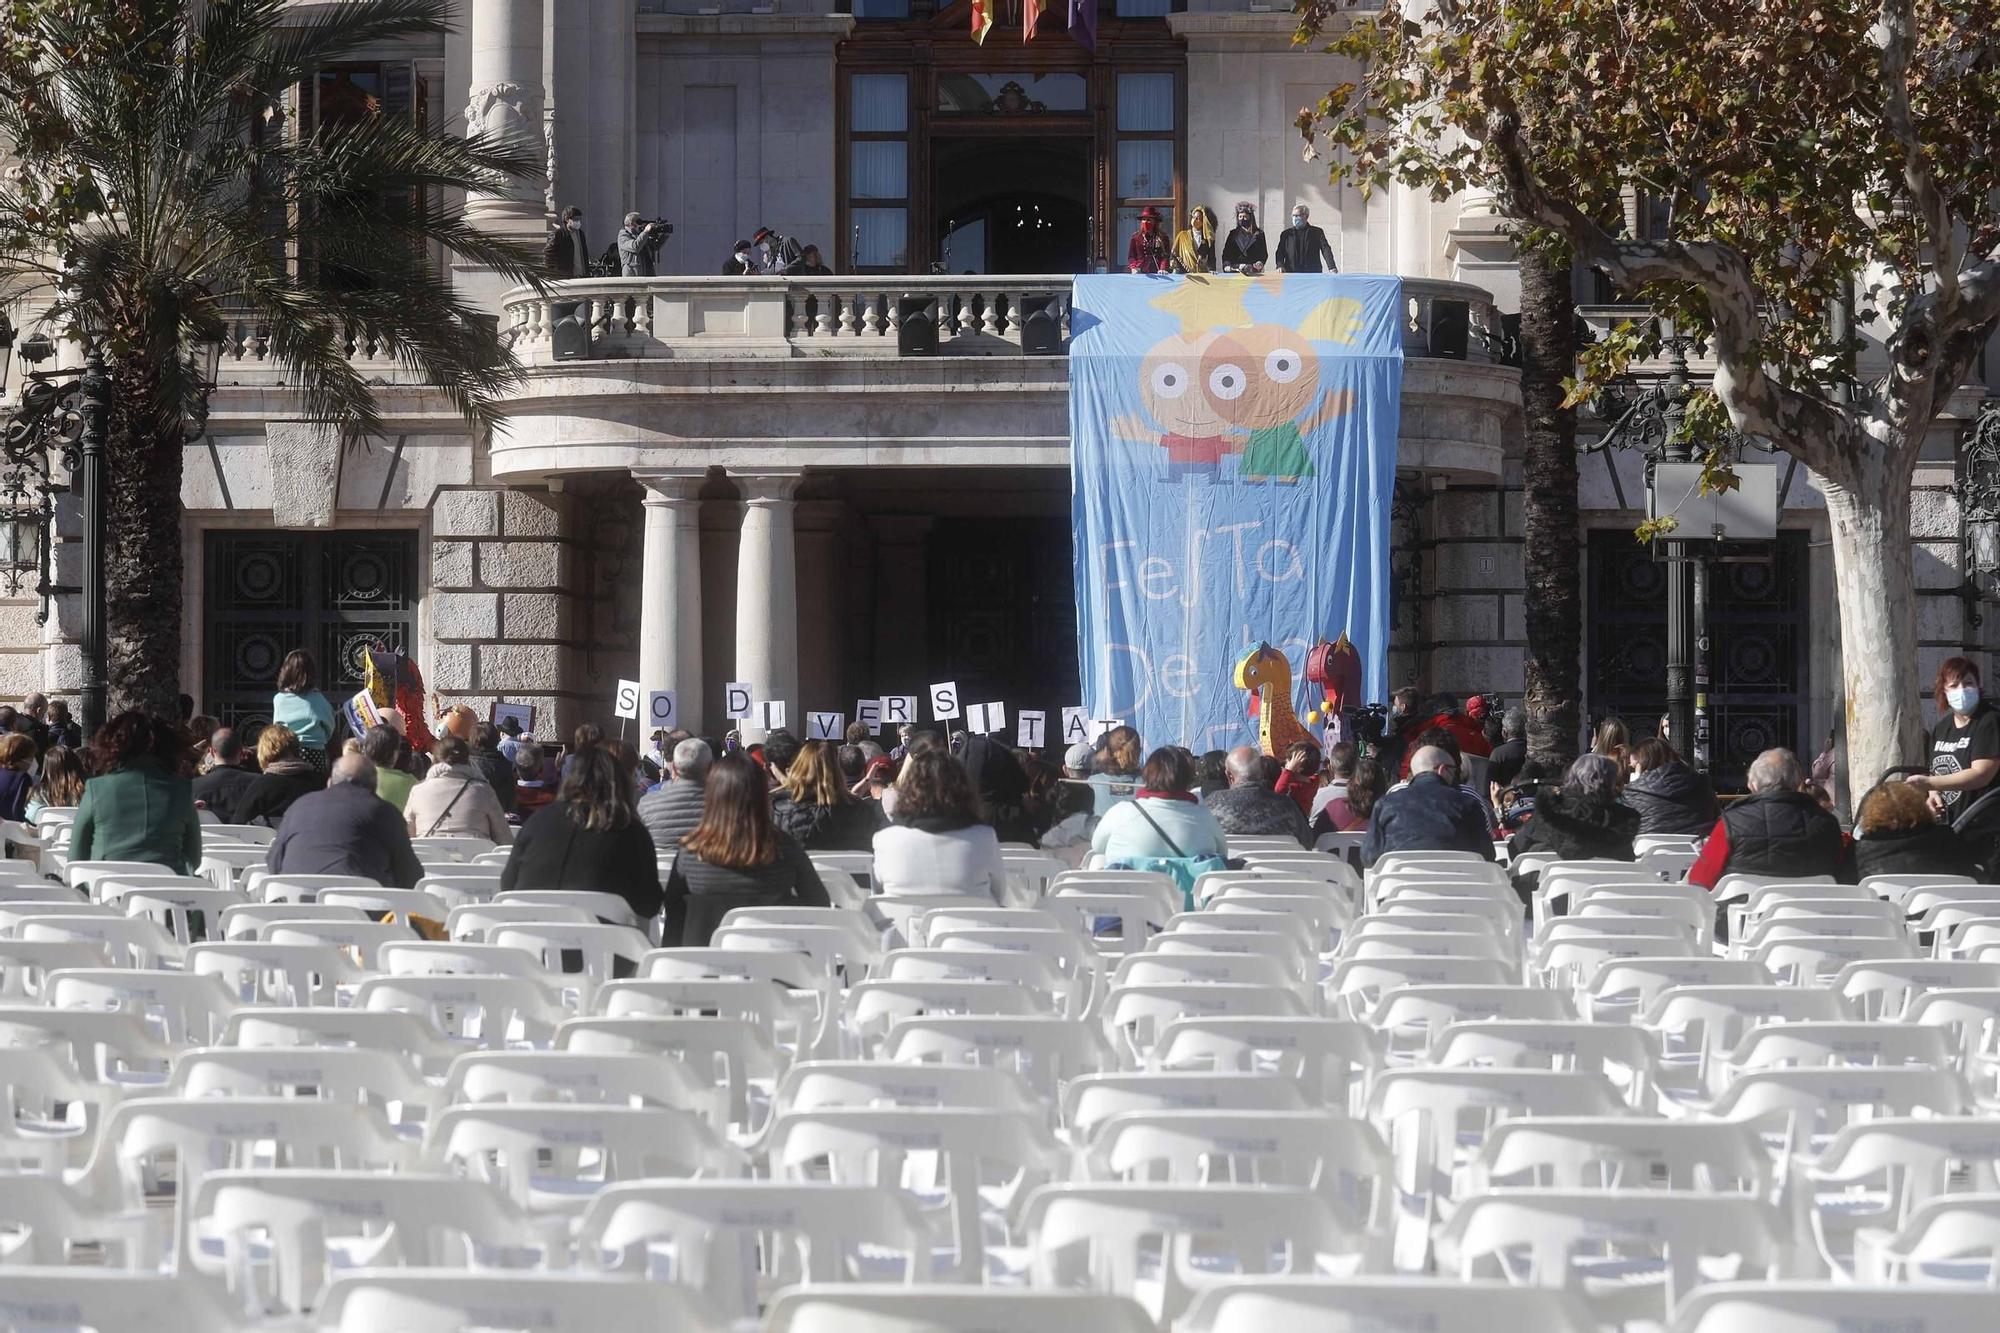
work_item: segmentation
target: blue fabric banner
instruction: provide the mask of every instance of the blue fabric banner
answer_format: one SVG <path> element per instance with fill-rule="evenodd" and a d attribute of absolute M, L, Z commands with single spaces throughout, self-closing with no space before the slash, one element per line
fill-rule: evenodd
<path fill-rule="evenodd" d="M 1389 615 L 1390 508 L 1396 463 L 1402 364 L 1402 292 L 1395 277 L 1308 275 L 1274 277 L 1105 275 L 1075 280 L 1070 354 L 1074 545 L 1082 685 L 1089 716 L 1132 723 L 1148 747 L 1177 742 L 1199 751 L 1256 740 L 1244 693 L 1231 679 L 1237 662 L 1261 641 L 1281 650 L 1292 664 L 1293 704 L 1303 716 L 1305 658 L 1313 642 L 1346 633 L 1360 652 L 1367 700 L 1385 698 Z"/>

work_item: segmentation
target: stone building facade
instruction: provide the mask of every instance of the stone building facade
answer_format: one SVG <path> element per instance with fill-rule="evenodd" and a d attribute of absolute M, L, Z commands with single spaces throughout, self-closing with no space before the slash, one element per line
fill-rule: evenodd
<path fill-rule="evenodd" d="M 443 40 L 369 53 L 300 96 L 358 89 L 378 113 L 422 116 L 443 132 L 495 127 L 546 155 L 550 181 L 464 202 L 480 224 L 538 243 L 556 207 L 580 203 L 594 249 L 606 248 L 627 208 L 676 223 L 654 280 L 591 279 L 538 295 L 471 267 L 453 278 L 509 330 L 526 373 L 492 438 L 471 436 L 439 395 L 367 346 L 351 352 L 382 388 L 386 433 L 353 451 L 301 421 L 253 326 L 233 329 L 206 437 L 186 447 L 187 628 L 181 678 L 203 711 L 256 718 L 282 652 L 301 643 L 329 657 L 338 680 L 360 644 L 383 638 L 410 646 L 442 702 L 533 704 L 544 735 L 605 717 L 620 677 L 679 689 L 687 722 L 718 728 L 722 683 L 742 679 L 799 707 L 850 710 L 853 699 L 951 678 L 1054 709 L 1077 688 L 1068 524 L 1067 365 L 1027 346 L 1035 314 L 1063 315 L 1068 273 L 1118 259 L 1137 208 L 1255 205 L 1269 227 L 1306 202 L 1346 271 L 1400 273 L 1411 297 L 1396 516 L 1394 680 L 1442 690 L 1519 695 L 1523 641 L 1518 374 L 1505 363 L 1504 316 L 1518 300 L 1511 246 L 1486 201 L 1337 188 L 1300 150 L 1294 115 L 1349 72 L 1292 42 L 1292 16 L 1258 0 L 1103 0 L 1094 52 L 1048 19 L 1032 44 L 1006 25 L 981 46 L 971 41 L 965 0 L 459 0 L 459 27 Z M 1803 469 L 1786 479 L 1780 541 L 1717 566 L 1716 691 L 1741 724 L 1722 745 L 1811 744 L 1836 716 L 1840 684 L 1824 508 Z M 1582 458 L 1587 710 L 1642 710 L 1661 694 L 1662 578 L 1628 534 L 1644 509 L 1643 461 L 1615 450 Z M 1923 666 L 1985 632 L 1961 589 L 1953 433 L 1986 391 L 1962 392 L 1917 479 Z M 73 606 L 61 595 L 43 626 L 30 599 L 0 601 L 0 694 L 77 688 Z M 743 280 L 707 276 L 760 224 L 822 247 L 837 279 Z M 938 321 L 942 356 L 899 356 L 898 331 L 916 317 Z M 55 581 L 74 584 L 75 543 L 63 541 Z M 1632 313 L 1585 304 L 1593 323 Z"/>

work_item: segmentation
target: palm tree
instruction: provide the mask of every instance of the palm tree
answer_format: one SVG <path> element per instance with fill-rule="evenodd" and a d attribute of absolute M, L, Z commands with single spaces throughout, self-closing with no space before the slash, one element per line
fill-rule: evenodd
<path fill-rule="evenodd" d="M 1578 553 L 1578 484 L 1574 408 L 1565 406 L 1565 380 L 1575 374 L 1575 336 L 1569 265 L 1550 252 L 1547 244 L 1525 243 L 1520 246 L 1522 391 L 1525 423 L 1524 478 L 1526 685 L 1527 741 L 1531 758 L 1558 775 L 1576 754 L 1579 729 L 1581 602 Z"/>
<path fill-rule="evenodd" d="M 378 114 L 300 128 L 285 119 L 286 93 L 364 48 L 445 31 L 451 0 L 353 0 L 289 13 L 285 0 L 28 0 L 12 3 L 0 44 L 0 137 L 14 152 L 0 191 L 0 288 L 11 298 L 49 301 L 45 324 L 59 336 L 87 340 L 104 354 L 113 394 L 105 448 L 104 594 L 110 711 L 136 706 L 174 715 L 183 624 L 182 449 L 203 417 L 205 389 L 189 358 L 194 345 L 219 341 L 232 320 L 255 329 L 294 393 L 300 414 L 357 441 L 380 429 L 374 393 L 344 352 L 357 339 L 378 346 L 448 397 L 475 429 L 491 423 L 494 395 L 517 374 L 494 323 L 455 295 L 432 257 L 433 247 L 524 281 L 532 277 L 533 254 L 470 226 L 448 200 L 461 191 L 493 191 L 540 170 L 533 157 L 490 137 L 446 138 L 396 116 Z"/>

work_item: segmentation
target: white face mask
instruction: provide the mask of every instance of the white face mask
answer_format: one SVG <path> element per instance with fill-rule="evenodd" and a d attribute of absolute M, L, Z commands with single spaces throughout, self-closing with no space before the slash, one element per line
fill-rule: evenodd
<path fill-rule="evenodd" d="M 1956 713 L 1968 713 L 1978 705 L 1981 697 L 1979 687 L 1975 684 L 1962 684 L 1947 688 L 1946 693 L 1947 704 Z"/>

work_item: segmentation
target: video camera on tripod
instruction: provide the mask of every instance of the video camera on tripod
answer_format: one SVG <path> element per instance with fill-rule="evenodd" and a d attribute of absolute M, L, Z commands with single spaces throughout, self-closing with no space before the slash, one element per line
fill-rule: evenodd
<path fill-rule="evenodd" d="M 656 256 L 666 239 L 674 233 L 673 224 L 663 219 L 641 219 L 639 225 L 642 232 L 650 226 L 653 230 L 640 248 L 641 267 L 645 276 L 653 276 Z M 622 267 L 617 240 L 613 241 L 590 266 L 590 277 L 622 276 Z"/>

